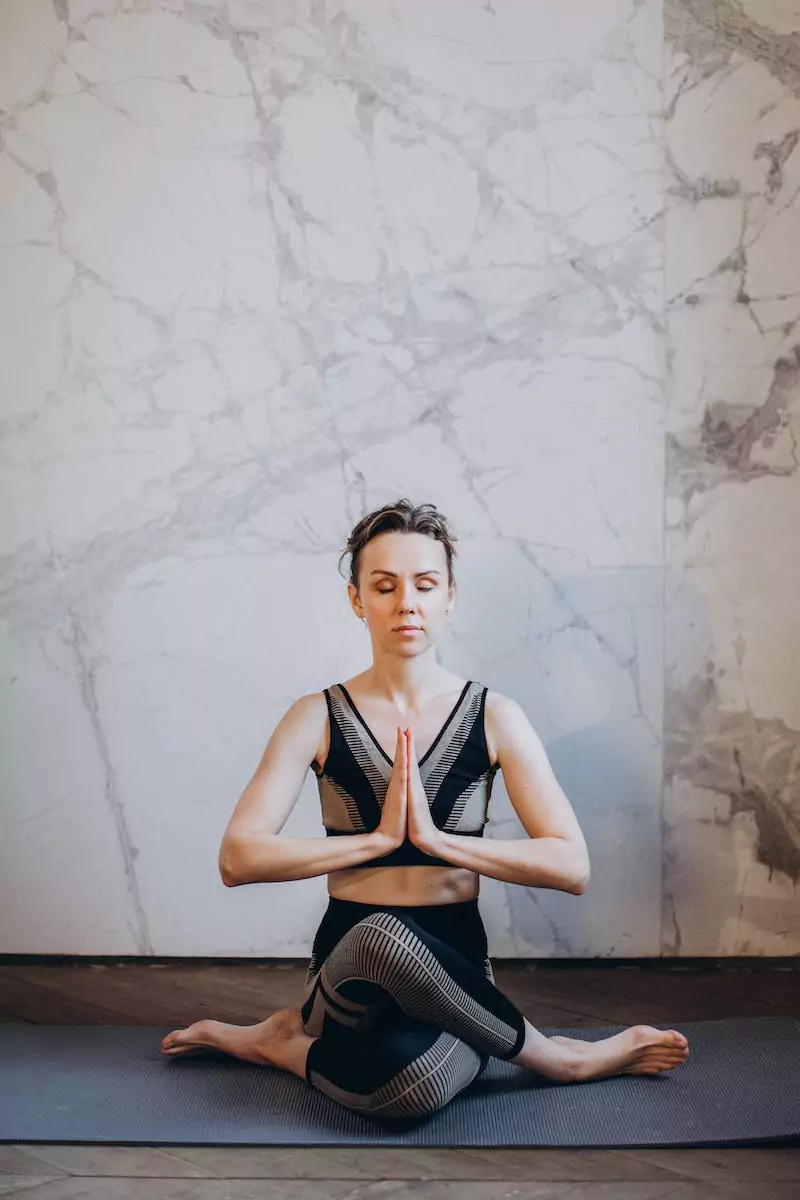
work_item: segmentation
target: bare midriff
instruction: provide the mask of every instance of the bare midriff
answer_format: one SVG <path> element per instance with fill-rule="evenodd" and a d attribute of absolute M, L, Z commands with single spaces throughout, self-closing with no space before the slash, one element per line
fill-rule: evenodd
<path fill-rule="evenodd" d="M 460 867 L 412 865 L 408 866 L 367 867 L 336 870 L 328 873 L 328 893 L 334 898 L 368 904 L 405 906 L 420 905 L 444 905 L 476 899 L 479 894 L 480 876 L 471 870 Z M 443 701 L 439 713 L 430 713 L 429 728 L 412 725 L 415 741 L 427 747 L 434 738 L 460 690 L 458 684 L 454 684 L 454 694 Z M 329 730 L 326 723 L 324 745 L 320 745 L 315 766 L 320 770 L 327 757 L 329 748 Z M 357 679 L 345 684 L 363 714 L 366 703 L 357 692 Z M 487 744 L 492 765 L 496 762 L 489 726 L 488 704 L 485 717 Z M 389 720 L 396 720 L 392 715 L 385 720 L 385 728 L 380 729 L 384 746 L 391 744 Z M 369 726 L 377 732 L 378 720 L 374 714 Z M 396 716 L 397 723 L 401 723 L 401 716 Z M 424 749 L 418 754 L 424 757 Z"/>
<path fill-rule="evenodd" d="M 413 865 L 407 866 L 352 868 L 333 871 L 328 874 L 328 892 L 334 898 L 378 905 L 438 905 L 455 903 L 473 899 L 478 896 L 480 877 L 471 870 L 458 867 Z"/>

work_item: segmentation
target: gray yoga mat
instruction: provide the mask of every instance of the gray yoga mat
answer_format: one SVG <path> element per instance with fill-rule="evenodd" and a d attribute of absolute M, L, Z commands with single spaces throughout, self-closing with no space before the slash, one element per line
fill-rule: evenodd
<path fill-rule="evenodd" d="M 499 1059 L 491 1059 L 482 1076 L 438 1113 L 408 1122 L 378 1121 L 346 1109 L 292 1074 L 239 1061 L 213 1050 L 196 1057 L 164 1059 L 159 1044 L 169 1027 L 0 1024 L 0 1142 L 96 1143 L 179 1145 L 321 1145 L 605 1147 L 750 1145 L 766 1141 L 785 1143 L 800 1138 L 800 1021 L 786 1016 L 675 1023 L 689 1041 L 690 1057 L 675 1070 L 652 1076 L 623 1075 L 587 1083 L 561 1085 Z M 543 1027 L 542 1032 L 596 1040 L 616 1034 L 624 1025 L 599 1028 Z"/>

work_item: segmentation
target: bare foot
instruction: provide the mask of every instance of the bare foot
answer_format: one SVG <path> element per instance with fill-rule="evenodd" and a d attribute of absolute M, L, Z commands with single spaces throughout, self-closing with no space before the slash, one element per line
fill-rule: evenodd
<path fill-rule="evenodd" d="M 548 1040 L 566 1045 L 578 1054 L 574 1078 L 580 1082 L 621 1074 L 657 1074 L 661 1071 L 674 1069 L 689 1056 L 688 1041 L 684 1035 L 675 1030 L 664 1031 L 647 1025 L 636 1025 L 608 1038 L 593 1042 L 561 1036 L 553 1036 Z"/>
<path fill-rule="evenodd" d="M 214 1048 L 246 1061 L 292 1071 L 303 1076 L 305 1053 L 314 1039 L 304 1032 L 300 1011 L 292 1009 L 278 1010 L 262 1022 L 248 1026 L 241 1026 L 208 1019 L 201 1020 L 184 1029 L 171 1032 L 161 1041 L 163 1055 L 170 1057 L 195 1054 L 205 1048 Z"/>

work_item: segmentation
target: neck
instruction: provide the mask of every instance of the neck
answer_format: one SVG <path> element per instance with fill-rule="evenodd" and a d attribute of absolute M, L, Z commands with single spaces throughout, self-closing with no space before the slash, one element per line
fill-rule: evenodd
<path fill-rule="evenodd" d="M 415 710 L 431 696 L 441 693 L 450 681 L 450 673 L 442 668 L 437 659 L 434 646 L 427 651 L 412 658 L 386 657 L 376 656 L 371 668 L 363 674 L 363 682 L 370 692 L 380 696 L 400 710 Z"/>

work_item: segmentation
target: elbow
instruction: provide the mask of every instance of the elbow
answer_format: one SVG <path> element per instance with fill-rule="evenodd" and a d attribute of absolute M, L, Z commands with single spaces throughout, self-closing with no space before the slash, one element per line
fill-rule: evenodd
<path fill-rule="evenodd" d="M 582 895 L 586 890 L 590 881 L 590 867 L 587 859 L 581 870 L 572 878 L 572 885 L 569 890 L 573 894 L 578 895 Z"/>
<path fill-rule="evenodd" d="M 233 887 L 258 882 L 271 882 L 275 858 L 267 852 L 277 840 L 277 836 L 266 834 L 257 831 L 252 834 L 229 836 L 224 839 L 220 850 L 218 865 L 221 878 L 226 887 Z"/>
<path fill-rule="evenodd" d="M 221 880 L 226 887 L 232 887 L 237 886 L 238 881 L 233 876 L 229 870 L 220 865 L 219 871 Z"/>
<path fill-rule="evenodd" d="M 219 853 L 218 866 L 221 880 L 226 887 L 233 887 L 238 885 L 241 881 L 236 872 L 235 860 L 232 847 L 224 842 Z"/>

